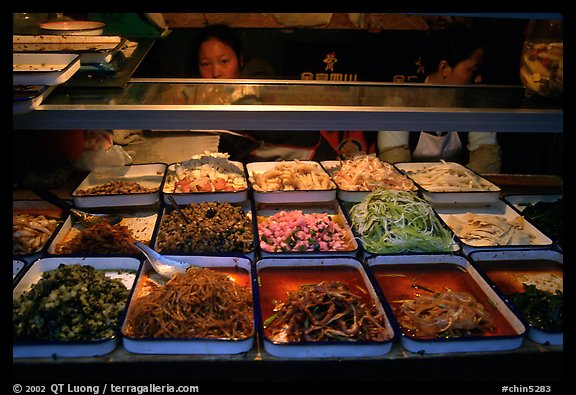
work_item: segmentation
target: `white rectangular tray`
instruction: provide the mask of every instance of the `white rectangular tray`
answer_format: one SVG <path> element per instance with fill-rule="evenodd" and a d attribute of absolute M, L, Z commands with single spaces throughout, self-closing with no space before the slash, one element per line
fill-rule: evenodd
<path fill-rule="evenodd" d="M 168 191 L 167 184 L 168 177 L 175 172 L 176 165 L 178 164 L 174 163 L 167 166 L 166 176 L 163 188 L 163 199 L 165 203 L 169 204 L 170 202 L 168 197 L 171 196 L 177 204 L 182 205 L 193 203 L 214 201 L 227 202 L 242 202 L 248 199 L 248 183 L 246 180 L 246 189 L 228 192 L 193 192 L 183 193 Z M 244 165 L 240 162 L 234 161 L 229 161 L 233 164 L 238 167 L 239 171 L 244 175 L 245 175 Z"/>
<path fill-rule="evenodd" d="M 252 185 L 254 202 L 271 203 L 311 202 L 330 201 L 336 199 L 336 186 L 331 180 L 332 188 L 321 190 L 303 190 L 281 191 L 255 191 Z M 250 179 L 255 173 L 263 173 L 276 167 L 280 162 L 252 162 L 245 165 Z M 326 172 L 317 161 L 300 161 L 305 164 L 315 164 L 322 172 Z"/>
<path fill-rule="evenodd" d="M 60 54 L 36 53 L 13 53 L 13 85 L 47 85 L 49 86 L 62 84 L 72 77 L 80 68 L 80 62 L 79 55 L 66 53 Z"/>
<path fill-rule="evenodd" d="M 320 162 L 322 166 L 330 175 L 337 186 L 337 198 L 343 201 L 348 202 L 359 202 L 363 200 L 372 190 L 366 191 L 353 191 L 342 189 L 334 179 L 334 173 L 340 169 L 342 161 L 333 160 L 329 160 Z M 392 165 L 390 165 L 394 171 L 398 173 L 398 177 L 407 178 L 402 172 Z M 418 190 L 417 186 L 412 182 L 413 186 L 412 190 L 416 193 Z"/>
<path fill-rule="evenodd" d="M 149 338 L 138 339 L 129 337 L 124 335 L 122 339 L 122 344 L 127 351 L 138 354 L 236 354 L 249 351 L 253 346 L 255 341 L 256 325 L 254 325 L 254 335 L 245 339 L 203 339 L 199 338 L 183 339 L 173 339 L 163 338 L 159 339 Z M 251 291 L 253 292 L 252 302 L 255 315 L 255 295 L 253 291 L 254 281 L 251 266 L 251 262 L 248 258 L 228 257 L 198 256 L 181 256 L 167 255 L 169 258 L 183 262 L 189 262 L 202 267 L 237 267 L 246 271 L 250 276 Z M 143 268 L 137 282 L 135 289 L 138 290 L 141 283 L 146 273 L 153 271 L 148 261 L 146 259 L 143 264 Z M 130 305 L 134 303 L 138 296 L 135 291 L 131 297 Z M 128 310 L 127 317 L 130 315 L 130 307 Z M 123 330 L 126 323 L 124 320 Z"/>
<path fill-rule="evenodd" d="M 72 194 L 74 205 L 79 208 L 116 207 L 126 207 L 151 205 L 155 203 L 159 200 L 161 187 L 166 169 L 166 164 L 139 164 L 120 167 L 113 167 L 99 168 L 90 172 L 86 178 L 79 184 Z M 78 191 L 98 186 L 112 181 L 127 181 L 136 182 L 146 188 L 154 188 L 153 192 L 139 193 L 95 195 L 79 195 Z"/>
<path fill-rule="evenodd" d="M 334 201 L 331 202 L 312 203 L 300 204 L 267 204 L 261 203 L 256 206 L 257 223 L 259 217 L 269 217 L 280 211 L 301 210 L 303 214 L 318 213 L 326 213 L 343 228 L 346 233 L 351 245 L 345 249 L 334 251 L 308 251 L 300 252 L 296 251 L 284 252 L 269 252 L 264 250 L 260 247 L 261 239 L 259 230 L 257 236 L 257 244 L 259 247 L 259 256 L 263 258 L 268 257 L 299 257 L 322 256 L 356 256 L 359 250 L 359 245 L 347 220 L 338 202 Z"/>
<path fill-rule="evenodd" d="M 13 115 L 18 115 L 30 112 L 36 109 L 50 93 L 54 90 L 55 86 L 49 86 L 45 85 L 41 86 L 28 86 L 16 85 L 13 90 Z M 23 88 L 18 90 L 17 88 Z"/>
<path fill-rule="evenodd" d="M 396 317 L 393 317 L 396 329 L 398 328 L 401 345 L 407 350 L 416 353 L 436 354 L 462 352 L 480 352 L 510 350 L 517 349 L 522 345 L 526 329 L 524 325 L 505 302 L 484 279 L 468 259 L 462 256 L 449 254 L 416 254 L 412 255 L 376 256 L 367 260 L 368 267 L 372 269 L 380 265 L 399 264 L 403 265 L 424 264 L 434 265 L 440 263 L 444 263 L 456 265 L 467 272 L 471 281 L 479 286 L 489 300 L 490 305 L 496 307 L 512 327 L 517 334 L 508 336 L 473 336 L 465 338 L 433 339 L 419 339 L 406 335 L 399 326 Z M 380 286 L 378 285 L 383 299 L 386 300 Z"/>
<path fill-rule="evenodd" d="M 454 162 L 446 162 L 446 165 L 452 166 L 460 170 L 481 181 L 487 187 L 483 188 L 472 187 L 463 189 L 460 191 L 444 191 L 440 188 L 434 186 L 422 185 L 415 179 L 411 176 L 410 172 L 418 171 L 432 166 L 441 165 L 441 162 L 405 162 L 401 163 L 395 163 L 394 166 L 413 180 L 415 184 L 419 187 L 422 197 L 432 204 L 481 204 L 493 202 L 499 199 L 501 188 L 464 166 Z"/>
<path fill-rule="evenodd" d="M 475 205 L 436 206 L 434 209 L 440 217 L 455 234 L 462 245 L 465 253 L 469 253 L 473 251 L 488 250 L 499 250 L 522 249 L 530 248 L 534 249 L 541 248 L 551 248 L 554 242 L 531 224 L 528 220 L 524 219 L 524 231 L 531 235 L 533 239 L 530 244 L 517 244 L 501 245 L 479 246 L 472 245 L 462 240 L 449 224 L 450 218 L 461 218 L 468 212 L 475 214 L 485 214 L 503 217 L 509 222 L 519 218 L 520 214 L 511 206 L 501 199 L 484 206 Z"/>
<path fill-rule="evenodd" d="M 493 252 L 479 251 L 471 253 L 470 258 L 473 262 L 481 264 L 483 263 L 488 265 L 492 262 L 503 261 L 518 261 L 524 263 L 529 266 L 533 262 L 545 260 L 556 262 L 563 265 L 563 254 L 557 251 L 545 250 L 516 250 L 512 251 L 503 251 Z M 527 337 L 533 341 L 540 344 L 563 345 L 563 331 L 556 331 L 544 330 L 528 324 L 528 330 Z M 503 295 L 504 299 L 507 296 Z M 493 286 L 498 289 L 496 285 Z"/>
<path fill-rule="evenodd" d="M 109 210 L 101 210 L 97 213 L 112 213 L 121 216 L 122 220 L 119 224 L 127 227 L 132 233 L 136 240 L 149 244 L 151 241 L 155 225 L 158 218 L 158 208 L 141 208 L 143 209 Z M 78 223 L 73 220 L 69 215 L 60 228 L 58 232 L 51 241 L 46 250 L 47 255 L 64 255 L 57 253 L 57 246 L 61 243 L 69 240 L 80 232 L 83 227 Z M 110 255 L 114 255 L 112 252 Z"/>
<path fill-rule="evenodd" d="M 126 38 L 118 36 L 67 35 L 57 35 L 48 34 L 44 35 L 13 35 L 13 52 L 18 53 L 34 52 L 45 53 L 73 53 L 79 55 L 81 64 L 92 64 L 109 63 L 117 52 L 120 50 L 126 41 Z"/>
<path fill-rule="evenodd" d="M 39 281 L 43 272 L 54 270 L 61 264 L 69 265 L 74 264 L 89 265 L 98 270 L 105 271 L 107 276 L 114 278 L 121 278 L 126 287 L 131 290 L 141 265 L 139 259 L 127 257 L 100 258 L 92 257 L 60 257 L 56 258 L 43 258 L 36 261 L 32 264 L 16 284 L 13 290 L 13 298 L 20 296 L 23 292 L 28 291 L 33 285 Z M 84 342 L 75 341 L 68 342 L 64 341 L 46 342 L 31 342 L 13 343 L 13 358 L 58 357 L 87 357 L 104 355 L 113 351 L 119 343 L 120 327 L 122 323 L 121 317 L 117 333 L 110 338 Z"/>
<path fill-rule="evenodd" d="M 362 279 L 365 288 L 378 310 L 385 318 L 385 326 L 391 335 L 390 339 L 386 341 L 358 341 L 348 342 L 344 341 L 322 342 L 304 342 L 300 343 L 290 342 L 279 342 L 273 341 L 264 334 L 263 324 L 267 317 L 262 317 L 258 320 L 259 332 L 264 344 L 265 351 L 274 356 L 290 358 L 336 358 L 349 357 L 353 358 L 385 356 L 391 349 L 396 333 L 391 325 L 388 312 L 382 304 L 360 261 L 350 257 L 331 257 L 329 258 L 266 258 L 259 260 L 256 264 L 256 274 L 268 267 L 284 267 L 297 269 L 299 268 L 344 266 L 355 270 Z M 259 304 L 262 300 L 262 288 L 271 286 L 287 291 L 291 290 L 291 282 L 286 283 L 280 282 L 276 284 L 262 284 L 259 280 Z M 324 279 L 319 278 L 319 282 Z"/>

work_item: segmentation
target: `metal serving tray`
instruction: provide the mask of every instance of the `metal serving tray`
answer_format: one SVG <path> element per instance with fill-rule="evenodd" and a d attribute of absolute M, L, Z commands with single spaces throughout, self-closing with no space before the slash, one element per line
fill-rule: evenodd
<path fill-rule="evenodd" d="M 330 202 L 309 203 L 301 204 L 270 204 L 262 203 L 256 204 L 256 217 L 258 225 L 264 219 L 272 216 L 281 211 L 301 210 L 303 214 L 320 213 L 326 213 L 345 231 L 347 244 L 342 248 L 337 250 L 323 251 L 300 251 L 270 252 L 263 249 L 261 244 L 263 243 L 259 229 L 257 236 L 257 243 L 260 257 L 299 257 L 322 256 L 356 256 L 359 250 L 359 245 L 346 218 L 338 201 L 335 200 Z"/>
<path fill-rule="evenodd" d="M 254 201 L 258 203 L 284 203 L 307 202 L 312 202 L 331 201 L 336 199 L 336 185 L 331 181 L 332 187 L 328 189 L 302 190 L 292 190 L 286 191 L 282 190 L 272 191 L 259 191 L 255 190 L 251 182 L 250 184 L 252 188 Z M 250 179 L 255 173 L 263 173 L 276 167 L 280 162 L 253 162 L 245 165 Z M 304 164 L 311 164 L 316 165 L 321 172 L 326 172 L 321 166 L 319 162 L 311 161 L 300 161 Z M 327 177 L 330 174 L 326 173 Z"/>
<path fill-rule="evenodd" d="M 333 257 L 329 258 L 266 258 L 259 260 L 256 264 L 256 270 L 258 277 L 258 291 L 259 305 L 261 317 L 258 321 L 260 335 L 263 340 L 265 351 L 274 356 L 290 358 L 315 358 L 372 357 L 385 355 L 390 351 L 396 334 L 390 323 L 389 317 L 390 311 L 379 299 L 360 261 L 350 257 Z M 274 312 L 274 305 L 285 297 L 287 292 L 297 289 L 299 285 L 317 283 L 330 280 L 343 282 L 349 286 L 353 293 L 365 296 L 369 303 L 373 303 L 385 320 L 385 327 L 390 334 L 390 339 L 383 341 L 360 341 L 284 342 L 272 340 L 266 333 L 264 324 Z M 264 276 L 265 271 L 270 271 L 270 276 Z"/>
<path fill-rule="evenodd" d="M 541 248 L 549 248 L 553 246 L 553 241 L 539 230 L 531 223 L 524 218 L 524 231 L 533 237 L 530 244 L 520 244 L 513 242 L 506 245 L 495 245 L 481 246 L 473 245 L 462 240 L 450 225 L 450 220 L 454 218 L 462 218 L 467 213 L 499 216 L 505 218 L 507 222 L 513 221 L 519 219 L 520 215 L 514 208 L 501 199 L 485 206 L 476 205 L 470 206 L 466 205 L 444 206 L 435 206 L 434 209 L 444 222 L 453 230 L 463 247 L 464 253 L 469 253 L 473 251 L 490 250 L 503 250 L 532 248 L 536 249 Z"/>
<path fill-rule="evenodd" d="M 38 53 L 13 53 L 13 85 L 45 85 L 50 86 L 62 84 L 72 77 L 80 68 L 80 60 L 79 55 L 67 53 L 60 54 Z"/>
<path fill-rule="evenodd" d="M 206 202 L 210 201 L 231 202 L 235 203 L 242 202 L 248 199 L 248 182 L 246 179 L 246 187 L 241 190 L 226 192 L 174 192 L 168 189 L 167 180 L 173 174 L 178 163 L 173 163 L 168 166 L 166 173 L 163 189 L 163 198 L 165 203 L 170 204 L 169 197 L 170 195 L 176 202 L 178 204 L 182 205 L 191 203 Z M 234 161 L 229 161 L 236 166 L 241 174 L 246 178 L 244 165 L 240 162 Z"/>
<path fill-rule="evenodd" d="M 254 325 L 254 334 L 250 337 L 239 339 L 230 339 L 186 338 L 182 339 L 160 338 L 135 338 L 124 335 L 122 339 L 122 344 L 127 351 L 138 354 L 236 354 L 249 351 L 253 346 L 255 341 L 256 325 Z M 198 266 L 212 268 L 240 268 L 249 278 L 247 283 L 252 292 L 253 311 L 255 320 L 255 295 L 253 291 L 254 284 L 250 260 L 246 258 L 232 257 L 202 256 L 181 256 L 167 255 L 169 258 L 184 262 L 189 262 Z M 154 271 L 146 259 L 143 264 L 143 268 L 137 280 L 135 291 L 132 295 L 130 305 L 136 303 L 139 296 L 138 291 L 145 277 Z M 126 321 L 130 316 L 130 306 L 122 329 L 124 334 Z"/>
<path fill-rule="evenodd" d="M 337 186 L 337 198 L 343 201 L 348 202 L 359 202 L 363 200 L 372 190 L 364 191 L 355 191 L 343 189 L 337 183 L 334 178 L 334 173 L 341 168 L 342 161 L 331 160 L 329 161 L 324 161 L 320 162 L 322 166 L 330 175 L 332 179 Z M 398 173 L 397 176 L 401 178 L 406 178 L 408 177 L 392 165 L 390 165 L 394 171 Z M 414 184 L 411 190 L 418 193 L 418 187 Z M 393 189 L 393 188 L 387 187 Z"/>
<path fill-rule="evenodd" d="M 479 268 L 484 274 L 487 279 L 503 297 L 505 299 L 509 299 L 504 290 L 500 288 L 496 279 L 492 277 L 491 270 L 497 269 L 499 264 L 507 263 L 512 264 L 517 271 L 516 278 L 520 279 L 521 275 L 532 270 L 537 273 L 546 274 L 547 270 L 545 266 L 536 266 L 544 260 L 563 267 L 563 254 L 557 251 L 543 250 L 515 250 L 513 251 L 499 251 L 493 252 L 477 251 L 470 254 L 470 258 Z M 528 322 L 528 330 L 527 337 L 533 341 L 540 344 L 563 345 L 563 330 L 547 330 L 537 326 L 533 325 Z M 519 310 L 519 316 L 524 314 Z"/>
<path fill-rule="evenodd" d="M 127 227 L 132 233 L 135 239 L 149 245 L 152 239 L 154 228 L 158 219 L 158 207 L 147 207 L 132 209 L 127 208 L 119 209 L 101 209 L 97 211 L 89 211 L 96 213 L 109 213 L 121 216 L 122 220 L 119 224 Z M 53 239 L 51 241 L 46 251 L 47 254 L 53 256 L 57 255 L 60 256 L 65 255 L 58 252 L 58 245 L 70 240 L 80 232 L 84 228 L 81 224 L 77 222 L 70 216 L 68 216 Z M 136 249 L 134 256 L 139 254 Z M 109 255 L 115 255 L 113 252 Z"/>
<path fill-rule="evenodd" d="M 166 164 L 160 163 L 131 165 L 120 167 L 111 167 L 101 168 L 91 171 L 72 193 L 73 201 L 76 207 L 81 208 L 114 207 L 122 207 L 145 206 L 154 204 L 159 200 L 161 187 L 166 169 Z M 79 191 L 99 186 L 112 181 L 127 181 L 136 182 L 146 188 L 153 188 L 153 192 L 119 194 L 108 194 L 80 195 Z"/>
<path fill-rule="evenodd" d="M 441 165 L 441 162 L 403 162 L 394 164 L 401 172 L 411 178 L 418 187 L 423 198 L 435 205 L 438 204 L 444 205 L 451 204 L 483 204 L 493 202 L 499 199 L 501 188 L 464 166 L 454 162 L 446 162 L 446 165 L 453 166 L 482 182 L 485 187 L 480 188 L 474 187 L 464 188 L 458 191 L 445 191 L 442 187 L 431 185 L 423 185 L 416 180 L 410 173 L 433 166 Z"/>
<path fill-rule="evenodd" d="M 394 312 L 393 321 L 400 334 L 400 343 L 406 350 L 417 353 L 435 354 L 440 353 L 471 352 L 480 352 L 510 350 L 518 348 L 522 345 L 526 328 L 522 322 L 504 301 L 484 279 L 467 258 L 459 255 L 447 254 L 443 255 L 435 254 L 414 255 L 378 256 L 366 260 L 373 279 L 384 301 L 389 304 Z M 420 338 L 407 334 L 399 325 L 396 306 L 411 293 L 440 291 L 429 286 L 421 275 L 415 274 L 419 283 L 418 288 L 408 283 L 404 286 L 399 282 L 402 277 L 410 282 L 414 281 L 407 275 L 417 273 L 411 270 L 419 266 L 432 268 L 439 267 L 440 263 L 459 270 L 466 274 L 465 282 L 450 280 L 449 274 L 443 273 L 443 280 L 438 281 L 446 286 L 452 286 L 454 291 L 465 291 L 474 290 L 482 296 L 476 300 L 482 304 L 488 312 L 497 310 L 511 327 L 511 331 L 500 335 L 474 336 L 458 338 Z M 393 281 L 404 290 L 401 299 L 397 299 L 398 295 L 389 293 L 390 289 L 381 281 L 381 275 L 388 276 L 396 276 Z M 406 274 L 394 272 L 390 275 L 385 270 L 391 267 L 390 265 L 398 265 L 406 268 Z"/>
<path fill-rule="evenodd" d="M 59 257 L 57 258 L 43 258 L 34 262 L 19 279 L 13 290 L 13 299 L 19 297 L 23 292 L 27 291 L 40 280 L 42 273 L 57 269 L 60 264 L 71 265 L 76 264 L 89 265 L 98 270 L 105 271 L 107 276 L 114 278 L 120 278 L 126 287 L 131 290 L 142 263 L 137 258 L 123 257 Z M 115 334 L 109 338 L 86 341 L 18 342 L 13 343 L 13 358 L 58 357 L 87 357 L 104 355 L 113 351 L 119 343 L 120 328 L 122 324 L 124 314 L 121 314 L 120 321 Z"/>

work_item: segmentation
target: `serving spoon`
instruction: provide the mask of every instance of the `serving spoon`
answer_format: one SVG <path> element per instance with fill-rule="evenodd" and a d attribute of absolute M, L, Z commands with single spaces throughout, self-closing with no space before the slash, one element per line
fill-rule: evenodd
<path fill-rule="evenodd" d="M 109 214 L 100 214 L 88 213 L 80 210 L 51 192 L 45 189 L 34 189 L 33 192 L 40 197 L 62 209 L 81 222 L 85 227 L 101 221 L 107 221 L 110 225 L 114 225 L 122 221 L 122 217 L 120 216 Z"/>
<path fill-rule="evenodd" d="M 193 264 L 178 261 L 168 258 L 160 254 L 145 244 L 139 241 L 137 241 L 132 244 L 139 249 L 146 257 L 155 271 L 161 276 L 165 278 L 172 278 L 176 274 L 183 273 Z"/>

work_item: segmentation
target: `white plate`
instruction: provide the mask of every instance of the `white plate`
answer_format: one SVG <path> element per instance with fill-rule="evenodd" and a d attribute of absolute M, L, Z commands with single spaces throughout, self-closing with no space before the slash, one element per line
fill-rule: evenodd
<path fill-rule="evenodd" d="M 553 261 L 563 265 L 563 254 L 556 251 L 544 250 L 516 250 L 513 251 L 485 252 L 487 251 L 474 252 L 470 254 L 470 258 L 474 262 L 484 267 L 492 262 L 505 261 L 516 261 L 524 263 L 528 266 L 533 262 L 538 262 L 544 260 Z M 533 341 L 540 344 L 563 345 L 563 331 L 555 331 L 543 330 L 529 324 L 527 337 Z M 488 274 L 486 277 L 490 278 Z M 496 285 L 493 286 L 498 289 Z"/>
<path fill-rule="evenodd" d="M 472 251 L 489 250 L 504 250 L 515 249 L 538 248 L 550 248 L 553 243 L 551 239 L 545 235 L 527 220 L 524 220 L 524 231 L 533 237 L 530 244 L 513 244 L 503 245 L 475 246 L 463 241 L 456 233 L 449 223 L 450 219 L 459 219 L 469 212 L 473 214 L 484 214 L 502 217 L 508 222 L 514 221 L 520 217 L 519 213 L 511 206 L 501 199 L 484 206 L 473 205 L 469 206 L 464 205 L 435 207 L 433 208 L 443 221 L 450 227 L 462 244 L 464 252 L 468 253 Z"/>
<path fill-rule="evenodd" d="M 252 185 L 254 201 L 264 203 L 283 203 L 306 202 L 314 202 L 331 201 L 336 199 L 336 186 L 331 180 L 332 188 L 328 189 L 308 190 L 278 191 L 256 191 Z M 276 167 L 280 162 L 252 162 L 245 165 L 250 179 L 255 173 L 263 173 Z M 321 166 L 318 162 L 312 161 L 300 161 L 304 164 L 313 164 L 317 166 L 319 170 L 325 173 L 329 178 L 329 175 Z"/>
<path fill-rule="evenodd" d="M 331 257 L 329 258 L 266 258 L 259 260 L 256 264 L 257 275 L 266 268 L 283 267 L 293 269 L 294 278 L 299 269 L 304 270 L 314 267 L 323 267 L 328 268 L 338 266 L 352 269 L 361 280 L 373 303 L 384 318 L 384 324 L 391 336 L 389 340 L 383 341 L 355 341 L 351 342 L 343 341 L 317 342 L 280 342 L 274 341 L 264 334 L 263 324 L 268 317 L 261 317 L 258 321 L 260 334 L 264 344 L 264 348 L 269 354 L 280 357 L 295 358 L 306 358 L 375 357 L 387 354 L 391 349 L 396 333 L 391 325 L 388 312 L 380 301 L 373 286 L 368 277 L 361 262 L 354 258 L 348 257 Z M 292 290 L 299 284 L 291 277 L 286 282 L 268 283 L 260 278 L 258 282 L 259 294 L 259 303 L 262 303 L 263 297 L 267 293 L 266 289 L 274 295 Z M 302 284 L 314 281 L 308 273 L 305 280 L 301 280 Z M 323 281 L 324 277 L 318 273 L 317 282 Z M 347 273 L 348 278 L 352 277 Z M 259 309 L 262 311 L 262 304 Z M 346 281 L 338 279 L 337 281 Z"/>
<path fill-rule="evenodd" d="M 98 35 L 102 34 L 105 23 L 101 22 L 93 21 L 56 21 L 54 22 L 47 22 L 40 25 L 41 29 L 52 31 L 56 34 L 71 34 L 94 35 Z"/>
<path fill-rule="evenodd" d="M 140 164 L 120 167 L 113 167 L 99 168 L 90 172 L 87 176 L 72 193 L 73 201 L 75 206 L 81 208 L 112 207 L 120 207 L 124 206 L 128 207 L 152 205 L 158 201 L 160 196 L 160 191 L 166 169 L 166 164 Z M 113 181 L 129 181 L 136 182 L 146 188 L 155 188 L 154 192 L 119 194 L 91 195 L 79 195 L 78 191 L 98 186 Z"/>
<path fill-rule="evenodd" d="M 149 338 L 131 338 L 124 335 L 122 339 L 122 344 L 127 351 L 138 354 L 236 354 L 249 351 L 253 346 L 255 341 L 256 325 L 254 325 L 254 335 L 245 339 L 204 339 L 200 338 L 182 339 L 173 339 L 163 338 L 159 339 Z M 169 258 L 185 262 L 189 262 L 202 267 L 237 267 L 244 270 L 249 274 L 251 290 L 253 291 L 254 281 L 251 269 L 251 262 L 248 258 L 230 257 L 194 256 L 179 256 L 167 255 Z M 146 273 L 153 271 L 148 261 L 145 260 L 135 289 L 139 289 L 139 285 L 144 278 Z M 138 296 L 137 293 L 133 293 L 130 304 L 134 304 Z M 255 297 L 253 292 L 252 302 L 254 315 L 255 313 Z M 127 319 L 130 315 L 130 308 L 127 314 Z M 126 325 L 126 319 L 123 324 Z"/>
<path fill-rule="evenodd" d="M 99 258 L 77 257 L 59 257 L 57 258 L 45 258 L 35 261 L 17 283 L 13 290 L 13 298 L 16 298 L 29 289 L 40 280 L 43 272 L 54 270 L 61 264 L 70 265 L 74 264 L 89 265 L 96 269 L 105 271 L 108 276 L 113 278 L 120 277 L 129 290 L 133 287 L 141 263 L 138 259 L 127 257 Z M 113 351 L 119 343 L 119 330 L 122 323 L 122 315 L 121 315 L 118 333 L 109 338 L 90 341 L 79 341 L 29 342 L 13 343 L 13 358 L 60 357 L 87 357 L 104 355 Z"/>
<path fill-rule="evenodd" d="M 446 162 L 447 165 L 457 168 L 482 182 L 486 187 L 481 188 L 473 187 L 463 189 L 460 191 L 444 191 L 439 187 L 432 185 L 421 185 L 410 173 L 433 166 L 441 165 L 441 162 L 404 162 L 402 163 L 395 163 L 394 166 L 413 180 L 420 190 L 423 198 L 432 204 L 483 204 L 493 202 L 499 199 L 501 189 L 497 186 L 471 170 L 455 162 Z"/>
<path fill-rule="evenodd" d="M 415 254 L 413 255 L 377 256 L 367 260 L 367 265 L 372 270 L 381 265 L 394 264 L 409 265 L 420 264 L 433 265 L 444 263 L 457 266 L 466 272 L 471 282 L 478 285 L 489 301 L 490 305 L 496 307 L 513 329 L 516 334 L 504 336 L 473 336 L 465 338 L 435 339 L 419 339 L 407 335 L 401 330 L 396 318 L 394 316 L 395 327 L 399 328 L 401 345 L 407 350 L 416 353 L 434 354 L 460 352 L 481 352 L 519 349 L 523 342 L 523 337 L 526 332 L 526 328 L 522 322 L 514 313 L 505 302 L 484 279 L 471 263 L 463 256 L 449 254 Z M 378 284 L 383 298 L 386 302 L 385 293 Z M 373 276 L 377 284 L 377 277 Z"/>
<path fill-rule="evenodd" d="M 13 85 L 49 85 L 49 86 L 62 84 L 72 77 L 80 68 L 80 59 L 78 54 L 58 54 L 36 53 L 13 53 Z"/>

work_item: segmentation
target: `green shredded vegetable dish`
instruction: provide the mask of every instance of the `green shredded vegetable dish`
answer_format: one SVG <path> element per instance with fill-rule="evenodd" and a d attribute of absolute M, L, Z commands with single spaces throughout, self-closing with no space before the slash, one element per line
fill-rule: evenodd
<path fill-rule="evenodd" d="M 373 253 L 426 252 L 451 252 L 455 243 L 453 233 L 443 225 L 428 203 L 411 192 L 386 189 L 376 189 L 365 197 L 362 201 L 352 206 L 349 213 L 353 225 L 357 231 L 366 251 Z"/>

